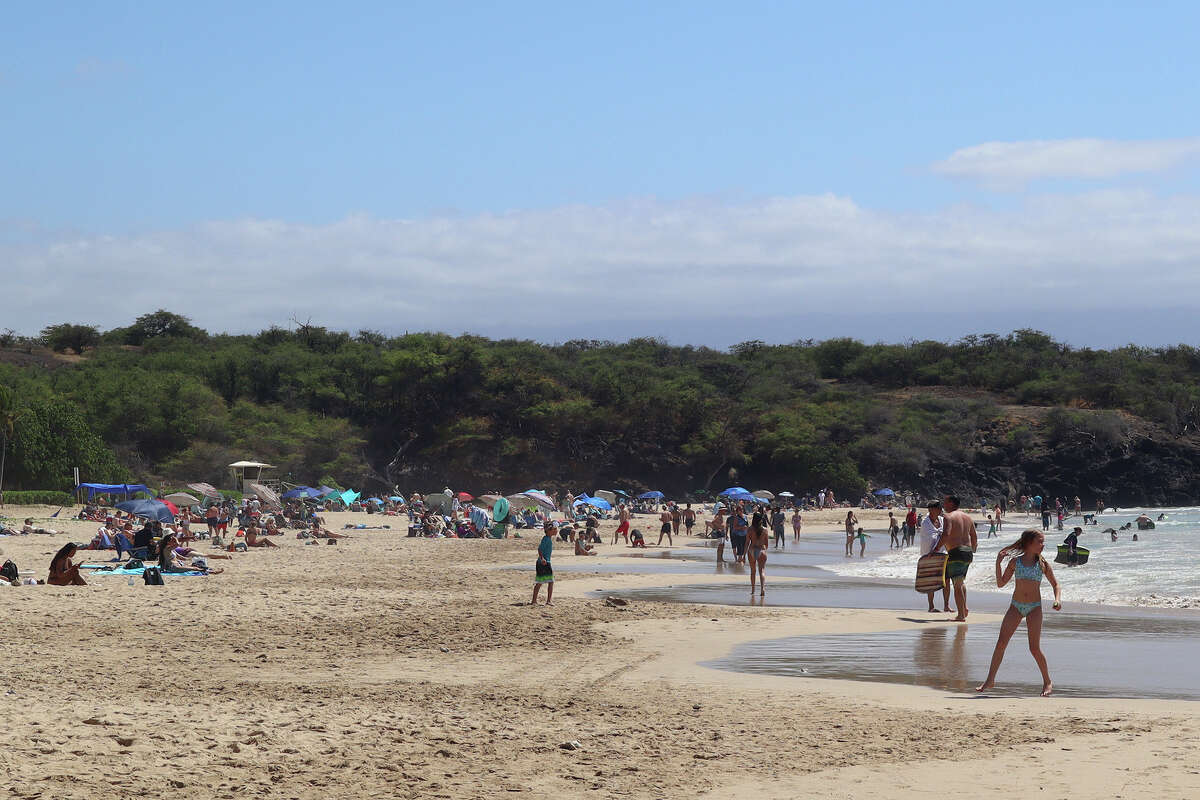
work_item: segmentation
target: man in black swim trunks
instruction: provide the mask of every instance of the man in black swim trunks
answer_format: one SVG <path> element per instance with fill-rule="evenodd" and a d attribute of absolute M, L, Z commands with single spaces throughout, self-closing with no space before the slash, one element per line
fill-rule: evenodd
<path fill-rule="evenodd" d="M 672 533 L 672 515 L 670 511 L 664 509 L 660 515 L 661 528 L 660 529 L 660 536 L 656 546 L 661 545 L 664 534 L 667 537 L 669 546 L 673 546 Z"/>
<path fill-rule="evenodd" d="M 978 544 L 975 523 L 967 514 L 959 509 L 959 497 L 948 495 L 943 498 L 942 506 L 945 512 L 943 519 L 942 547 L 947 551 L 946 577 L 952 582 L 957 612 L 956 621 L 966 621 L 969 611 L 966 601 L 965 579 Z"/>

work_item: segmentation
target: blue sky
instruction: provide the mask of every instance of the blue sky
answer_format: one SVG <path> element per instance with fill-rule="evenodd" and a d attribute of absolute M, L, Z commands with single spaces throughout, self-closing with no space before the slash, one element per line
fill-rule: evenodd
<path fill-rule="evenodd" d="M 754 334 L 780 341 L 842 333 L 822 313 L 837 296 L 864 312 L 863 338 L 897 339 L 905 324 L 886 315 L 918 312 L 927 286 L 952 276 L 962 289 L 943 298 L 964 316 L 942 339 L 969 333 L 976 297 L 988 314 L 1025 299 L 1020 291 L 987 292 L 1011 279 L 1047 285 L 1076 303 L 1044 303 L 1048 331 L 1060 313 L 1102 314 L 1125 306 L 1129 299 L 1094 287 L 1126 278 L 1171 286 L 1173 307 L 1200 301 L 1196 275 L 1200 137 L 1194 94 L 1199 7 L 1185 3 L 1109 4 L 820 3 L 165 4 L 95 3 L 11 5 L 0 33 L 0 147 L 0 252 L 21 303 L 13 326 L 30 332 L 67 314 L 105 327 L 160 306 L 173 307 L 181 281 L 198 291 L 249 290 L 258 304 L 192 312 L 198 323 L 214 329 L 252 329 L 299 315 L 334 327 L 437 328 L 545 338 L 571 335 L 573 323 L 612 337 L 646 333 L 689 342 L 708 335 L 694 317 L 723 320 L 721 344 L 739 340 L 739 311 L 717 301 L 739 275 L 771 291 L 784 320 Z M 497 318 L 488 303 L 466 300 L 467 319 L 432 313 L 422 298 L 455 284 L 494 287 L 493 300 L 586 311 L 586 319 Z M 102 273 L 150 284 L 99 303 L 64 301 L 44 279 L 46 273 L 68 280 Z M 612 295 L 646 277 L 674 298 L 668 305 Z M 330 297 L 286 288 L 295 279 L 340 281 L 349 296 Z M 1067 325 L 1063 335 L 1086 339 L 1112 333 Z M 1186 337 L 1168 326 L 1166 340 Z"/>

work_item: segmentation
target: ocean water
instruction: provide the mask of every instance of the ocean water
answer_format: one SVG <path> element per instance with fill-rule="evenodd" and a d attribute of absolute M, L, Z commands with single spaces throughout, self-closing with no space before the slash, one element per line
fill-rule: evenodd
<path fill-rule="evenodd" d="M 1064 600 L 1148 607 L 1200 608 L 1200 507 L 1120 509 L 1120 513 L 1100 514 L 1098 525 L 1086 525 L 1078 543 L 1092 552 L 1088 563 L 1081 566 L 1054 565 L 1055 574 L 1062 585 Z M 840 575 L 913 581 L 918 553 L 916 547 L 887 551 L 888 534 L 870 531 L 874 535 L 869 541 L 866 560 L 848 559 L 822 565 Z M 1026 527 L 1041 528 L 1040 518 L 1011 513 L 998 537 L 987 538 L 987 524 L 979 526 L 979 547 L 967 581 L 968 589 L 996 591 L 994 567 L 996 552 L 1015 541 Z M 1116 543 L 1102 531 L 1133 521 L 1142 512 L 1156 522 L 1153 531 L 1119 530 Z M 1046 559 L 1053 562 L 1056 547 L 1080 519 L 1064 520 L 1064 530 L 1046 531 Z M 1043 585 L 1043 596 L 1048 599 L 1052 595 L 1048 583 Z M 1159 514 L 1167 514 L 1167 520 L 1157 521 Z M 1132 534 L 1137 533 L 1140 541 L 1132 541 Z"/>

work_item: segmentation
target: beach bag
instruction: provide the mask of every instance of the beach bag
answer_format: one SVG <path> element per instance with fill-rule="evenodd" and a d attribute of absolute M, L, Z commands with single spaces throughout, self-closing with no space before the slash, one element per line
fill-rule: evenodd
<path fill-rule="evenodd" d="M 161 574 L 157 567 L 146 567 L 143 572 L 143 580 L 146 585 L 165 585 Z"/>
<path fill-rule="evenodd" d="M 6 560 L 0 568 L 0 577 L 12 584 L 17 582 L 19 573 L 17 565 L 11 560 Z"/>

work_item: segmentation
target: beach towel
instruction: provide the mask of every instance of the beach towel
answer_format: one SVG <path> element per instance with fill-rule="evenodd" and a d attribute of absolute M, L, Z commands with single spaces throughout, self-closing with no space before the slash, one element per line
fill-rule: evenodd
<path fill-rule="evenodd" d="M 141 577 L 146 569 L 142 565 L 131 569 L 123 565 L 101 564 L 80 564 L 80 569 L 92 570 L 92 576 L 100 575 L 133 576 Z M 205 572 L 196 570 L 181 572 L 162 572 L 163 577 L 185 577 L 206 576 Z"/>

